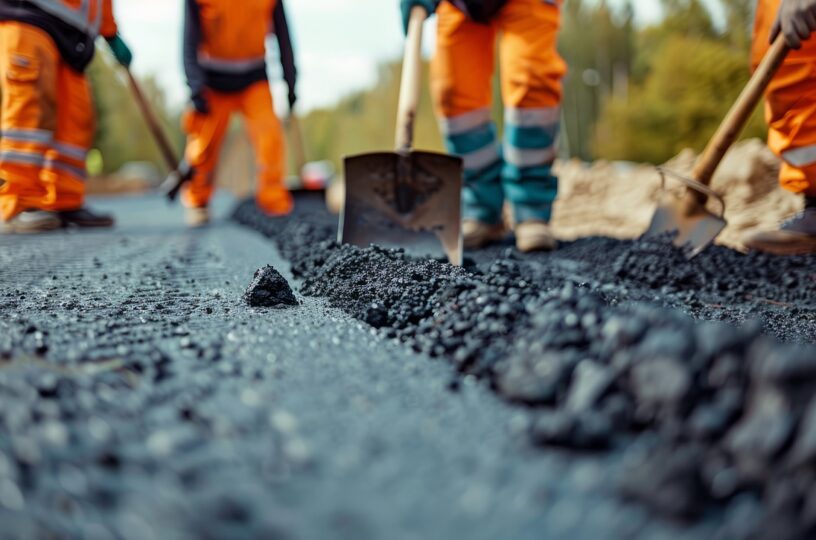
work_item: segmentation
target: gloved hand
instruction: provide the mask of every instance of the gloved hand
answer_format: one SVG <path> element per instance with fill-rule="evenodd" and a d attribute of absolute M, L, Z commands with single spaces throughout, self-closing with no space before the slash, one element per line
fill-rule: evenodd
<path fill-rule="evenodd" d="M 210 110 L 209 104 L 207 99 L 203 92 L 199 92 L 191 96 L 191 102 L 194 108 L 197 113 L 205 115 L 209 114 Z"/>
<path fill-rule="evenodd" d="M 816 0 L 783 0 L 778 15 L 771 32 L 771 43 L 781 33 L 785 36 L 785 40 L 788 46 L 793 49 L 800 49 L 803 41 L 808 39 L 816 29 Z"/>
<path fill-rule="evenodd" d="M 118 33 L 114 37 L 107 39 L 108 44 L 113 55 L 118 62 L 123 66 L 129 68 L 133 59 L 133 55 L 130 49 Z"/>
<path fill-rule="evenodd" d="M 404 32 L 407 34 L 411 11 L 414 6 L 421 6 L 425 8 L 430 16 L 435 12 L 440 0 L 401 0 L 400 4 L 402 16 Z"/>

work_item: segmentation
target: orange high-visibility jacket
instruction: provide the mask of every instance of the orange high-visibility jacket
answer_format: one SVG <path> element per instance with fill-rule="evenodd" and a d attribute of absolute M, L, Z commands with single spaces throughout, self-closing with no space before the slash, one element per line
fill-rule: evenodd
<path fill-rule="evenodd" d="M 292 90 L 296 75 L 291 43 L 282 0 L 228 0 L 186 0 L 184 49 L 185 69 L 191 91 L 194 96 L 206 87 L 229 92 L 239 91 L 258 81 L 266 79 L 265 46 L 267 36 L 274 32 L 279 44 L 284 77 Z"/>
<path fill-rule="evenodd" d="M 14 20 L 37 27 L 47 32 L 55 42 L 64 60 L 76 70 L 83 71 L 92 60 L 95 50 L 94 41 L 100 35 L 111 39 L 118 32 L 112 9 L 112 0 L 0 0 L 0 21 Z"/>

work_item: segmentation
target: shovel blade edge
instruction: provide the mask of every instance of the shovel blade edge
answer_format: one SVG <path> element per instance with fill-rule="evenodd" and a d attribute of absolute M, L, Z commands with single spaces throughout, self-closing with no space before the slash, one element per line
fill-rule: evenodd
<path fill-rule="evenodd" d="M 346 189 L 346 201 L 340 217 L 339 241 L 363 247 L 373 244 L 389 247 L 399 247 L 414 255 L 436 257 L 445 256 L 453 265 L 462 265 L 461 211 L 461 192 L 463 181 L 462 159 L 442 154 L 418 151 L 409 153 L 381 152 L 347 157 L 344 161 Z"/>
<path fill-rule="evenodd" d="M 690 213 L 688 205 L 669 202 L 664 202 L 657 207 L 652 219 L 651 224 L 642 237 L 651 238 L 669 234 L 674 235 L 673 241 L 674 245 L 683 250 L 688 259 L 692 259 L 712 244 L 727 225 L 726 220 L 708 211 L 704 207 L 700 206 Z"/>

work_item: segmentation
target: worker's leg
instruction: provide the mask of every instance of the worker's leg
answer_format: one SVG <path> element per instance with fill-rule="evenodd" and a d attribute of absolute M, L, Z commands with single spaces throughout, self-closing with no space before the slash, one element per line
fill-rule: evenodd
<path fill-rule="evenodd" d="M 503 152 L 504 160 L 503 177 L 505 193 L 513 207 L 515 221 L 519 223 L 531 220 L 549 221 L 558 186 L 552 167 L 556 154 L 555 144 L 560 122 L 561 82 L 567 68 L 556 49 L 560 17 L 559 4 L 538 0 L 510 0 L 499 13 L 497 21 L 501 35 L 500 50 L 501 84 L 505 109 L 505 132 Z"/>
<path fill-rule="evenodd" d="M 805 210 L 796 217 L 785 222 L 777 230 L 752 233 L 743 240 L 748 248 L 779 254 L 816 253 L 816 37 L 811 37 L 798 51 L 791 51 L 768 87 L 766 98 L 766 116 L 769 126 L 768 146 L 782 158 L 780 181 L 782 188 L 805 195 Z M 780 0 L 760 0 L 757 9 L 752 62 L 756 67 L 768 50 L 770 30 L 778 11 Z"/>
<path fill-rule="evenodd" d="M 0 116 L 0 180 L 0 218 L 7 222 L 23 211 L 41 209 L 55 204 L 56 194 L 53 188 L 48 192 L 41 180 L 41 172 L 48 152 L 52 144 L 57 122 L 56 113 L 58 51 L 48 34 L 34 27 L 14 22 L 1 22 L 0 27 L 0 93 L 2 97 L 2 112 Z"/>
<path fill-rule="evenodd" d="M 293 207 L 293 199 L 284 184 L 285 164 L 285 148 L 282 128 L 274 110 L 269 84 L 264 81 L 253 85 L 243 93 L 241 101 L 241 110 L 246 122 L 248 132 L 254 148 L 257 172 L 256 200 L 259 207 L 271 215 L 284 215 L 290 213 Z"/>
<path fill-rule="evenodd" d="M 217 165 L 223 140 L 228 128 L 230 117 L 237 101 L 234 95 L 210 91 L 206 94 L 209 110 L 208 114 L 201 114 L 192 109 L 186 112 L 183 121 L 183 128 L 188 137 L 185 153 L 185 159 L 194 170 L 193 179 L 185 185 L 182 191 L 182 203 L 189 208 L 203 208 L 207 206 L 215 189 L 214 173 Z"/>
<path fill-rule="evenodd" d="M 816 196 L 816 37 L 811 37 L 799 51 L 791 51 L 769 86 L 767 93 L 766 116 L 769 126 L 768 144 L 773 151 L 783 159 L 780 182 L 785 189 L 810 196 Z M 781 0 L 760 0 L 757 9 L 752 62 L 756 67 L 769 48 L 769 35 Z"/>
<path fill-rule="evenodd" d="M 57 86 L 58 90 L 57 119 L 54 141 L 45 155 L 45 165 L 41 177 L 42 181 L 55 196 L 41 208 L 52 211 L 77 210 L 83 206 L 85 191 L 85 182 L 87 178 L 86 161 L 87 153 L 92 144 L 95 131 L 94 111 L 91 91 L 86 77 L 70 68 L 67 64 L 60 62 L 57 72 Z"/>
<path fill-rule="evenodd" d="M 503 199 L 500 179 L 501 171 L 501 159 L 496 137 L 496 128 L 491 118 L 491 81 L 494 69 L 495 30 L 490 26 L 474 23 L 450 3 L 444 2 L 439 6 L 437 19 L 438 31 L 436 52 L 432 64 L 432 94 L 448 150 L 452 153 L 463 157 L 465 182 L 463 197 L 465 219 L 493 224 L 501 222 Z"/>

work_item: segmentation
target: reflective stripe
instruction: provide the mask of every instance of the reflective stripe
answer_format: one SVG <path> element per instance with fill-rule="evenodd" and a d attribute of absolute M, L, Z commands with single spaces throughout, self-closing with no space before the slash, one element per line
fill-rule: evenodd
<path fill-rule="evenodd" d="M 61 154 L 69 158 L 74 159 L 81 161 L 85 160 L 87 156 L 87 150 L 78 146 L 72 145 L 65 143 L 55 143 L 51 146 Z"/>
<path fill-rule="evenodd" d="M 244 73 L 265 67 L 266 63 L 264 56 L 244 59 L 226 59 L 213 57 L 204 53 L 200 53 L 198 59 L 201 66 L 212 70 L 229 73 Z"/>
<path fill-rule="evenodd" d="M 75 166 L 58 161 L 52 160 L 45 161 L 45 168 L 65 172 L 83 180 L 87 179 L 87 169 L 76 167 Z"/>
<path fill-rule="evenodd" d="M 490 143 L 490 144 L 479 150 L 462 155 L 465 170 L 476 171 L 483 169 L 497 162 L 500 158 L 498 148 L 495 143 Z"/>
<path fill-rule="evenodd" d="M 89 21 L 90 8 L 91 0 L 83 0 L 79 8 L 72 8 L 68 6 L 61 0 L 25 0 L 28 2 L 35 5 L 44 11 L 55 16 L 64 22 L 92 37 L 98 36 L 102 20 L 102 6 L 101 2 L 97 1 L 96 8 L 96 16 L 94 21 Z"/>
<path fill-rule="evenodd" d="M 555 147 L 551 147 L 542 149 L 523 149 L 504 144 L 504 156 L 505 162 L 517 167 L 522 168 L 539 166 L 553 162 L 556 156 L 556 151 Z"/>
<path fill-rule="evenodd" d="M 560 107 L 550 107 L 548 108 L 532 108 L 528 109 L 518 108 L 507 108 L 505 111 L 505 121 L 510 124 L 520 127 L 534 127 L 549 126 L 560 122 Z"/>
<path fill-rule="evenodd" d="M 48 144 L 53 140 L 53 132 L 51 131 L 38 129 L 9 129 L 0 133 L 0 139 L 4 139 L 16 142 L 32 142 Z"/>
<path fill-rule="evenodd" d="M 803 167 L 814 164 L 816 163 L 816 145 L 815 145 L 798 148 L 784 152 L 783 152 L 781 157 L 789 164 L 795 167 Z"/>
<path fill-rule="evenodd" d="M 28 152 L 16 151 L 4 151 L 0 153 L 0 161 L 9 163 L 13 163 L 25 165 L 30 165 L 41 166 L 45 163 L 45 159 L 41 154 Z"/>
<path fill-rule="evenodd" d="M 440 121 L 440 129 L 445 136 L 455 135 L 471 131 L 491 121 L 491 111 L 487 108 L 479 109 L 454 117 L 444 119 Z"/>

